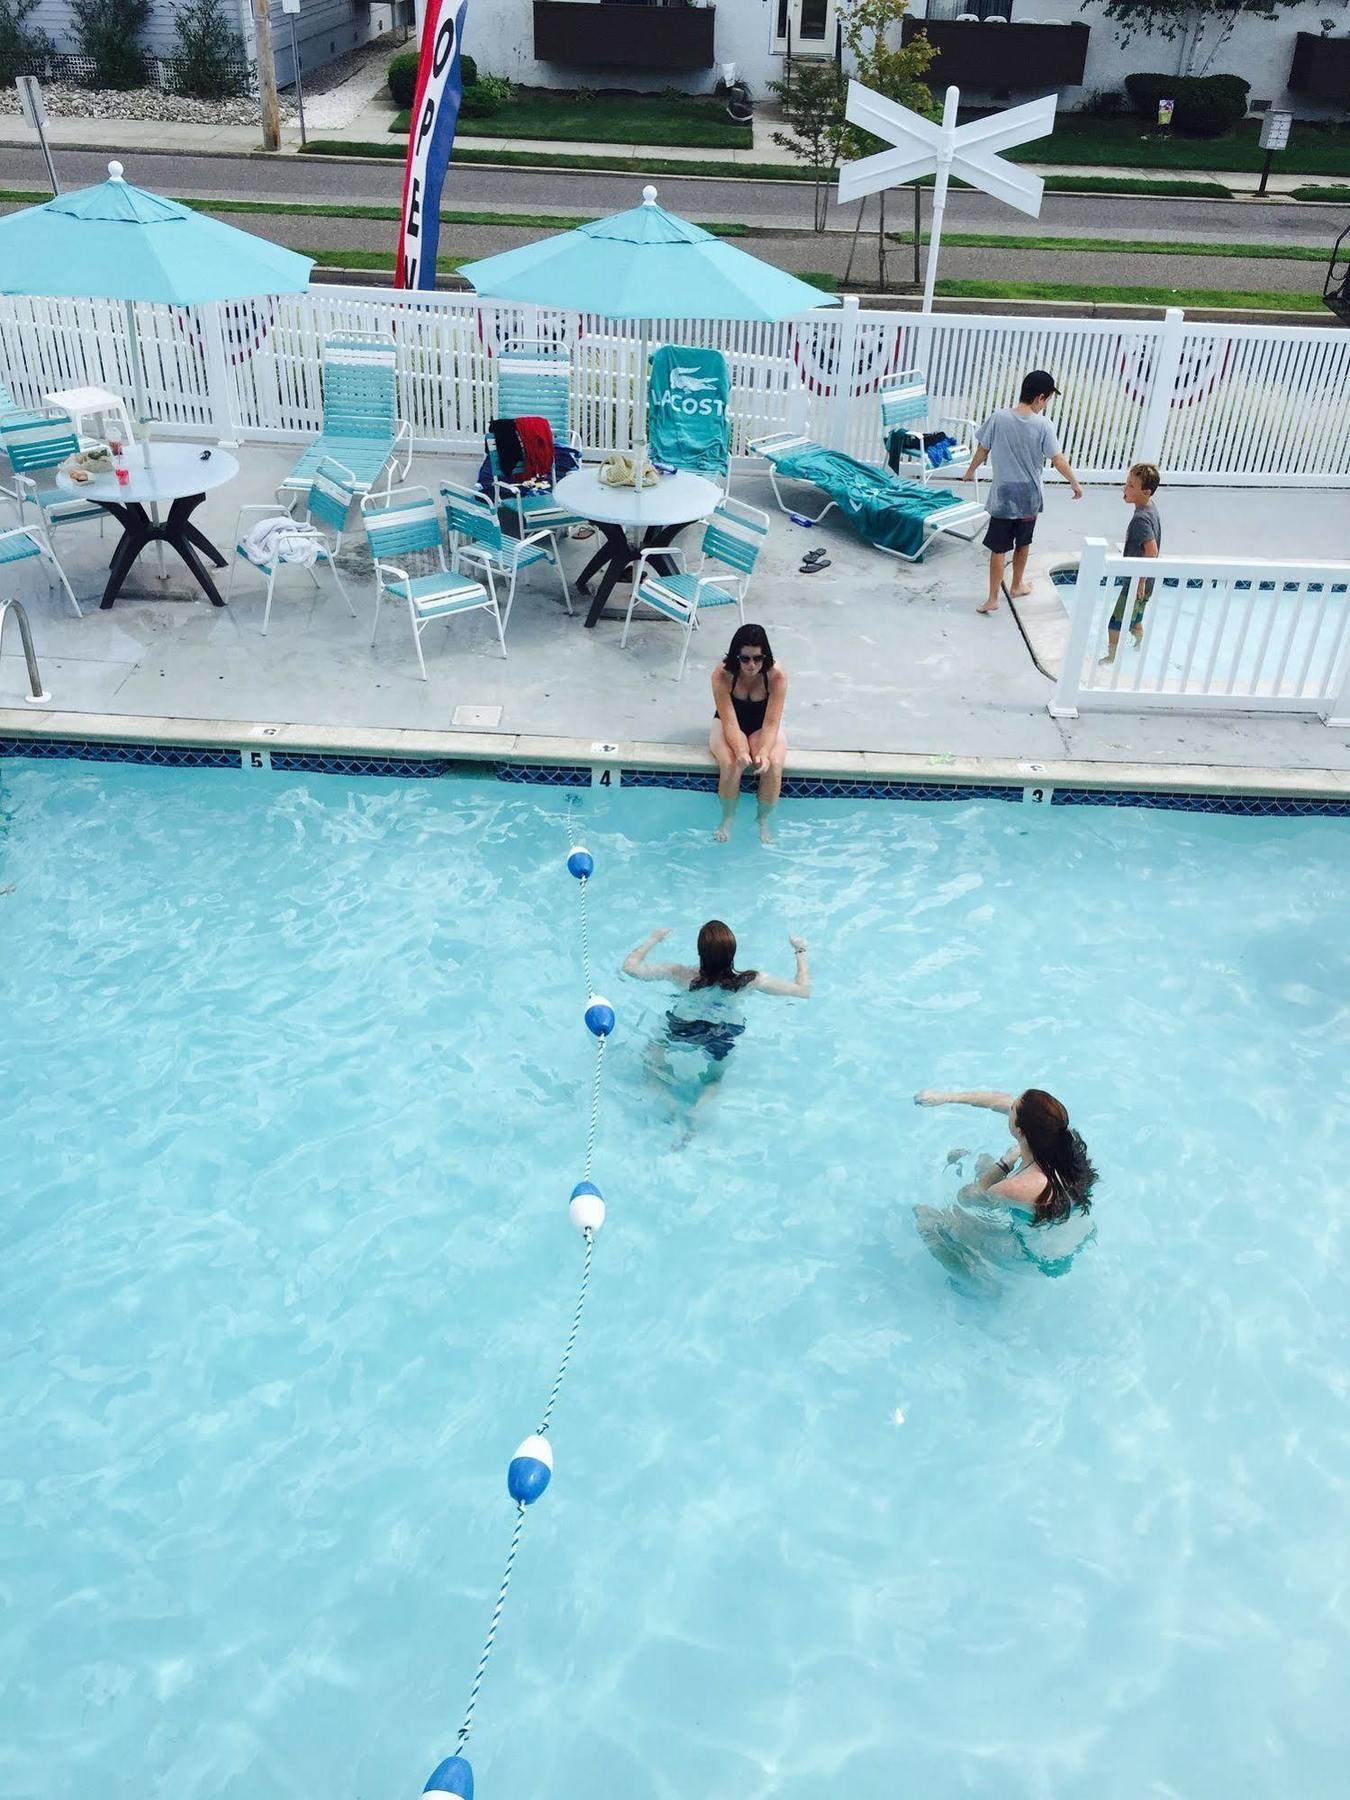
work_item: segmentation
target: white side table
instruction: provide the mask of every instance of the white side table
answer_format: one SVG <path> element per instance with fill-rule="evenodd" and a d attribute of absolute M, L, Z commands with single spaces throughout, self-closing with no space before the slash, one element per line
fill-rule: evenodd
<path fill-rule="evenodd" d="M 96 386 L 47 392 L 43 397 L 46 405 L 68 412 L 77 435 L 81 434 L 82 423 L 87 418 L 97 418 L 105 428 L 109 416 L 116 419 L 124 434 L 124 441 L 129 448 L 135 437 L 126 403 L 122 395 Z"/>

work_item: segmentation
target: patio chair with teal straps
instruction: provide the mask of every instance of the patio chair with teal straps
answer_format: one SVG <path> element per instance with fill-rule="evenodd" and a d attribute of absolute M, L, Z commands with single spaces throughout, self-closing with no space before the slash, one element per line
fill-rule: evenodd
<path fill-rule="evenodd" d="M 745 596 L 769 528 L 769 515 L 760 509 L 725 495 L 705 525 L 699 566 L 694 570 L 678 569 L 665 573 L 652 566 L 652 559 L 683 562 L 684 554 L 676 545 L 643 553 L 635 568 L 621 646 L 626 645 L 634 605 L 641 602 L 684 627 L 683 646 L 676 681 L 683 677 L 692 637 L 701 609 L 734 605 L 743 624 Z"/>
<path fill-rule="evenodd" d="M 310 487 L 303 520 L 296 520 L 294 533 L 279 531 L 270 535 L 265 551 L 254 546 L 245 530 L 245 519 L 254 514 L 252 530 L 256 530 L 266 516 L 276 514 L 276 503 L 248 503 L 238 510 L 235 529 L 235 550 L 226 602 L 232 601 L 236 574 L 241 564 L 254 569 L 266 579 L 266 600 L 260 634 L 267 635 L 277 575 L 285 567 L 306 567 L 316 588 L 320 587 L 316 564 L 324 561 L 353 618 L 358 615 L 336 563 L 351 503 L 356 496 L 354 476 L 330 459 L 323 459 L 315 470 Z"/>
<path fill-rule="evenodd" d="M 931 421 L 926 379 L 922 370 L 910 369 L 888 376 L 879 387 L 883 447 L 890 467 L 896 474 L 914 474 L 922 484 L 937 476 L 939 480 L 961 476 L 973 458 L 978 427 L 974 420 L 955 416 L 943 416 Z M 924 438 L 940 426 L 951 442 L 946 455 L 934 464 L 922 447 Z M 904 447 L 903 436 L 892 452 L 892 438 L 901 433 L 917 441 Z"/>
<path fill-rule="evenodd" d="M 411 460 L 411 428 L 397 413 L 396 344 L 390 339 L 344 336 L 325 341 L 322 361 L 323 425 L 320 433 L 276 491 L 281 502 L 291 504 L 307 493 L 318 464 L 327 457 L 353 473 L 358 494 L 366 494 L 382 483 L 386 493 L 407 476 Z"/>
<path fill-rule="evenodd" d="M 420 641 L 423 630 L 434 619 L 478 609 L 488 609 L 494 616 L 503 658 L 506 654 L 503 622 L 496 596 L 493 570 L 485 569 L 486 585 L 447 568 L 440 515 L 433 494 L 422 486 L 407 486 L 383 495 L 367 495 L 361 502 L 362 517 L 375 568 L 376 602 L 372 647 L 378 630 L 381 602 L 386 596 L 407 606 L 422 680 L 428 679 Z M 413 573 L 413 559 L 432 565 L 421 573 Z"/>
<path fill-rule="evenodd" d="M 12 468 L 21 523 L 26 523 L 32 514 L 42 523 L 42 534 L 51 550 L 50 532 L 61 526 L 97 519 L 101 531 L 107 516 L 103 509 L 62 490 L 54 479 L 59 466 L 81 449 L 81 442 L 66 412 L 48 408 L 0 414 L 0 443 Z"/>
<path fill-rule="evenodd" d="M 495 418 L 543 417 L 548 421 L 556 444 L 580 451 L 580 443 L 571 426 L 572 366 L 568 353 L 544 342 L 522 341 L 507 345 L 498 358 Z M 529 487 L 510 482 L 511 471 L 502 471 L 491 435 L 486 441 L 493 482 L 493 499 L 515 534 L 522 539 L 538 529 L 558 530 L 584 523 L 580 517 L 559 503 L 550 480 L 545 486 Z"/>
<path fill-rule="evenodd" d="M 541 564 L 551 564 L 557 573 L 568 615 L 573 612 L 568 584 L 562 566 L 556 538 L 552 529 L 539 529 L 520 539 L 509 535 L 503 529 L 493 502 L 478 490 L 446 480 L 439 487 L 445 514 L 445 524 L 451 547 L 451 572 L 459 572 L 463 564 L 506 578 L 509 583 L 502 615 L 504 628 L 509 622 L 520 571 Z"/>
<path fill-rule="evenodd" d="M 0 570 L 33 559 L 38 559 L 64 590 L 78 618 L 84 616 L 69 582 L 54 553 L 44 528 L 34 523 L 27 526 L 0 530 Z"/>

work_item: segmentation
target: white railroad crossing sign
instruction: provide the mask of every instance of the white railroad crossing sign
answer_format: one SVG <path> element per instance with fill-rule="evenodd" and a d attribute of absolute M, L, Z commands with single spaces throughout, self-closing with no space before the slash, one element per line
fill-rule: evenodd
<path fill-rule="evenodd" d="M 1003 160 L 1000 152 L 1053 131 L 1057 100 L 1056 94 L 958 126 L 959 89 L 947 88 L 941 123 L 936 123 L 853 81 L 849 82 L 846 119 L 895 146 L 843 166 L 839 173 L 838 202 L 843 203 L 932 174 L 936 175 L 923 307 L 931 312 L 948 181 L 952 175 L 1033 217 L 1039 215 L 1044 188 L 1043 180 Z"/>

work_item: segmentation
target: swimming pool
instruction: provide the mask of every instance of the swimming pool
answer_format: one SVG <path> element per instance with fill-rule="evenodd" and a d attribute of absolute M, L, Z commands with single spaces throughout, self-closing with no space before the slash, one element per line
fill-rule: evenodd
<path fill-rule="evenodd" d="M 969 803 L 798 802 L 783 809 L 778 848 L 712 845 L 710 796 L 584 793 L 581 831 L 599 859 L 590 901 L 597 984 L 617 1003 L 595 1171 L 609 1203 L 584 1333 L 553 1425 L 558 1473 L 531 1518 L 472 1744 L 480 1798 L 598 1794 L 633 1800 L 892 1800 L 1342 1795 L 1346 1762 L 1345 1315 L 1345 822 Z M 560 793 L 469 778 L 416 782 L 8 763 L 0 792 L 8 1190 L 2 1267 L 10 1357 L 0 1403 L 0 1793 L 46 1800 L 412 1795 L 453 1742 L 511 1527 L 504 1464 L 537 1417 L 574 1304 L 577 1250 L 565 1203 L 581 1162 L 590 1061 Z M 949 1147 L 1003 1147 L 992 1116 L 913 1109 L 916 1087 L 1037 1081 L 1064 1095 L 1102 1172 L 1095 1239 L 1065 1279 L 1010 1278 L 989 1299 L 957 1294 L 915 1237 L 909 1208 L 950 1197 Z M 709 913 L 736 926 L 746 963 L 789 973 L 788 930 L 811 940 L 817 993 L 808 1003 L 753 999 L 725 1082 L 686 1148 L 641 1065 L 666 995 L 609 973 L 653 924 L 675 925 L 674 957 Z"/>

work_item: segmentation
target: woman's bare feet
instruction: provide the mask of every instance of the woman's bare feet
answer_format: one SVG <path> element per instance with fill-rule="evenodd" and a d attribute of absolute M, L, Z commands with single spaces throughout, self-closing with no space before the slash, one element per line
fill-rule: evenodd
<path fill-rule="evenodd" d="M 725 842 L 729 841 L 731 831 L 730 822 L 725 819 L 716 829 L 714 833 L 714 840 L 718 842 Z"/>
<path fill-rule="evenodd" d="M 999 602 L 996 600 L 991 602 L 987 602 L 977 607 L 977 613 L 985 615 L 993 614 L 999 610 Z"/>
<path fill-rule="evenodd" d="M 1013 586 L 1010 590 L 1011 597 L 1015 598 L 1029 596 L 1033 591 L 1033 585 L 1028 582 Z"/>

